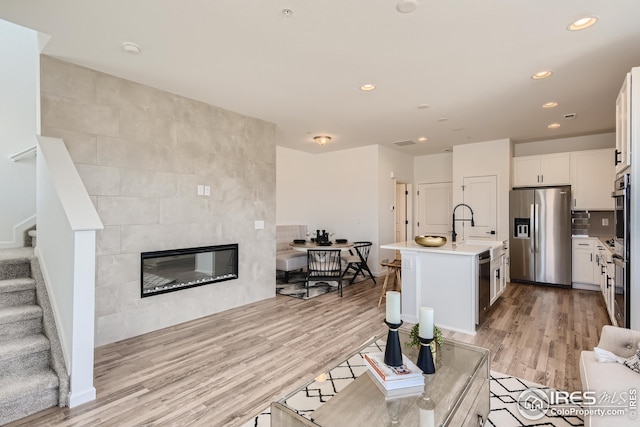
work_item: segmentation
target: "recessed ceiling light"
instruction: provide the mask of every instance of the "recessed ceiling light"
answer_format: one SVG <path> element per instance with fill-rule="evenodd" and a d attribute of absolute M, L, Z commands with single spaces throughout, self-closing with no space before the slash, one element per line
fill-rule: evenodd
<path fill-rule="evenodd" d="M 371 91 L 375 89 L 376 87 L 375 85 L 371 84 L 362 84 L 364 85 L 360 86 L 360 90 L 365 91 Z"/>
<path fill-rule="evenodd" d="M 141 47 L 137 44 L 132 42 L 126 41 L 122 43 L 122 47 L 124 51 L 129 52 L 127 53 L 137 54 L 141 52 Z"/>
<path fill-rule="evenodd" d="M 454 131 L 460 131 L 464 129 L 461 127 L 457 127 L 452 129 Z"/>
<path fill-rule="evenodd" d="M 542 105 L 543 108 L 553 108 L 559 105 L 558 104 L 557 102 L 548 102 Z"/>
<path fill-rule="evenodd" d="M 425 109 L 429 108 L 429 105 L 427 104 L 420 104 L 416 107 L 419 109 Z"/>
<path fill-rule="evenodd" d="M 596 16 L 587 16 L 589 17 L 584 17 L 577 20 L 572 23 L 565 28 L 570 31 L 579 31 L 590 27 L 596 23 L 598 19 Z"/>
<path fill-rule="evenodd" d="M 543 79 L 549 77 L 553 74 L 552 71 L 546 70 L 544 71 L 542 71 L 538 72 L 531 76 L 532 79 L 536 80 Z"/>
<path fill-rule="evenodd" d="M 449 119 L 445 117 L 440 117 L 442 118 L 438 118 L 437 121 L 442 122 L 446 121 Z"/>
<path fill-rule="evenodd" d="M 416 0 L 401 0 L 397 3 L 396 8 L 397 10 L 402 13 L 408 13 L 412 12 L 416 9 L 418 4 Z"/>
<path fill-rule="evenodd" d="M 293 15 L 293 11 L 291 9 L 285 8 L 286 9 L 282 9 L 282 14 L 286 17 L 291 17 Z"/>
<path fill-rule="evenodd" d="M 553 129 L 559 128 L 561 125 L 558 123 L 553 123 L 548 125 L 548 128 Z"/>
<path fill-rule="evenodd" d="M 419 137 L 418 140 L 420 142 L 424 142 L 428 141 L 428 138 L 426 137 Z"/>
<path fill-rule="evenodd" d="M 320 136 L 316 136 L 313 138 L 316 143 L 320 145 L 324 145 L 331 141 L 332 138 L 330 136 L 322 135 L 318 135 Z"/>

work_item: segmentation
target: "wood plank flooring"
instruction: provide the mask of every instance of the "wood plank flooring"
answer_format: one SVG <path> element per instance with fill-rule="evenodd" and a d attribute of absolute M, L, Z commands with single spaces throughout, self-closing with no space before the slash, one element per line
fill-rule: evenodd
<path fill-rule="evenodd" d="M 383 323 L 386 308 L 377 306 L 381 285 L 373 286 L 371 280 L 345 287 L 343 299 L 334 292 L 306 301 L 280 296 L 141 336 L 97 348 L 95 354 L 95 373 L 96 401 L 74 408 L 52 408 L 12 424 L 16 426 L 96 426 L 172 425 L 241 426 L 271 402 L 332 365 L 344 353 L 354 349 L 372 336 L 387 331 Z M 444 331 L 445 336 L 489 348 L 491 352 L 491 369 L 566 390 L 580 390 L 578 360 L 580 351 L 596 345 L 603 325 L 609 322 L 600 293 L 580 290 L 564 290 L 532 285 L 510 284 L 502 297 L 494 306 L 487 320 L 474 336 Z"/>

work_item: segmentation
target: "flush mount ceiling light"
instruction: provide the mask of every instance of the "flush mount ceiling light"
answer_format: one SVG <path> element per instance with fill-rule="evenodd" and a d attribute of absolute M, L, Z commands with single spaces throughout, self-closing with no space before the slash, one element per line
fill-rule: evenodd
<path fill-rule="evenodd" d="M 559 105 L 558 104 L 557 102 L 548 102 L 544 104 L 543 103 L 542 108 L 553 108 Z"/>
<path fill-rule="evenodd" d="M 570 31 L 579 31 L 588 28 L 592 26 L 597 22 L 598 18 L 595 16 L 587 16 L 589 17 L 584 17 L 577 20 L 573 22 L 566 27 Z"/>
<path fill-rule="evenodd" d="M 418 140 L 418 142 L 424 142 L 428 141 L 428 138 L 423 136 L 424 137 L 420 137 L 416 140 Z"/>
<path fill-rule="evenodd" d="M 396 8 L 397 10 L 402 13 L 408 13 L 412 12 L 417 8 L 418 4 L 417 0 L 401 0 L 397 3 Z"/>
<path fill-rule="evenodd" d="M 558 123 L 553 123 L 548 125 L 548 128 L 553 129 L 559 128 L 561 125 Z"/>
<path fill-rule="evenodd" d="M 320 145 L 324 145 L 331 141 L 331 137 L 330 136 L 320 135 L 318 136 L 316 136 L 313 138 L 316 143 Z"/>
<path fill-rule="evenodd" d="M 544 70 L 546 71 L 542 71 L 538 72 L 531 76 L 532 79 L 536 80 L 543 79 L 549 77 L 553 74 L 553 72 L 548 70 Z"/>
<path fill-rule="evenodd" d="M 376 87 L 375 85 L 371 84 L 364 84 L 360 86 L 360 90 L 365 91 L 371 91 L 375 89 Z"/>
<path fill-rule="evenodd" d="M 140 53 L 141 51 L 141 47 L 137 44 L 132 42 L 126 41 L 122 43 L 122 47 L 124 51 L 129 53 L 136 54 Z"/>

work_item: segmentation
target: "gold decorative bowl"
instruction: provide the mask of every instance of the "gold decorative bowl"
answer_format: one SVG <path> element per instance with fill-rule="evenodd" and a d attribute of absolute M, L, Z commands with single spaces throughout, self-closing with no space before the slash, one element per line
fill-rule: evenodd
<path fill-rule="evenodd" d="M 446 237 L 440 236 L 416 236 L 415 241 L 418 245 L 429 247 L 438 247 L 444 245 L 447 241 Z"/>

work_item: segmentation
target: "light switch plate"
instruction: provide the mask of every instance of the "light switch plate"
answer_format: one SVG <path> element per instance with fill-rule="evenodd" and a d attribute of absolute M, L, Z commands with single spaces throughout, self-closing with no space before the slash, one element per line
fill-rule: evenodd
<path fill-rule="evenodd" d="M 197 195 L 204 195 L 204 185 L 197 185 Z"/>
<path fill-rule="evenodd" d="M 259 220 L 255 221 L 255 229 L 264 229 L 264 221 L 262 220 Z"/>

